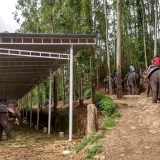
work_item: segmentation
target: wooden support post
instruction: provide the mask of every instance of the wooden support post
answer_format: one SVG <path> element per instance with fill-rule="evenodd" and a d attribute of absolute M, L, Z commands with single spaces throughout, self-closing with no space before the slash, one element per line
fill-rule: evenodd
<path fill-rule="evenodd" d="M 87 135 L 91 135 L 96 133 L 98 129 L 98 124 L 97 113 L 97 109 L 95 105 L 93 104 L 89 104 L 87 107 Z"/>

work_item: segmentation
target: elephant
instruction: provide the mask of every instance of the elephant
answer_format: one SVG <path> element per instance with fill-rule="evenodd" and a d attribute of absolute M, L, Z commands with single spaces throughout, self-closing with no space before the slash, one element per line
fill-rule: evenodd
<path fill-rule="evenodd" d="M 2 98 L 0 98 L 0 140 L 2 140 L 2 137 L 3 131 L 5 132 L 7 139 L 11 139 L 11 135 L 10 126 L 8 120 L 8 118 L 13 118 L 17 120 L 15 121 L 18 125 L 19 121 L 18 123 L 19 116 L 18 111 L 16 109 L 18 105 L 12 101 L 10 101 L 7 103 L 6 99 Z"/>
<path fill-rule="evenodd" d="M 117 77 L 116 77 L 112 79 L 112 88 L 113 94 L 116 94 L 117 86 Z M 122 86 L 122 90 L 124 90 L 124 81 L 125 80 L 121 79 Z"/>
<path fill-rule="evenodd" d="M 130 94 L 139 94 L 139 90 L 140 80 L 140 75 L 139 74 L 135 72 L 130 72 L 132 73 L 129 73 L 127 78 L 128 92 Z"/>
<path fill-rule="evenodd" d="M 149 80 L 151 89 L 152 91 L 152 101 L 153 103 L 157 103 L 157 101 L 160 97 L 160 68 L 156 68 L 152 70 L 148 75 Z"/>

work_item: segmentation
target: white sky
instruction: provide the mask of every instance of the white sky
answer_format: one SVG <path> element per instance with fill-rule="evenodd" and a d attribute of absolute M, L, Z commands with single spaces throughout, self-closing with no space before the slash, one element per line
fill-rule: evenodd
<path fill-rule="evenodd" d="M 0 0 L 0 32 L 7 31 L 11 33 L 13 32 L 13 33 L 17 30 L 15 29 L 19 29 L 20 27 L 20 25 L 16 23 L 16 22 L 13 17 L 14 17 L 12 13 L 16 10 L 15 7 L 15 6 L 17 2 L 17 0 Z"/>

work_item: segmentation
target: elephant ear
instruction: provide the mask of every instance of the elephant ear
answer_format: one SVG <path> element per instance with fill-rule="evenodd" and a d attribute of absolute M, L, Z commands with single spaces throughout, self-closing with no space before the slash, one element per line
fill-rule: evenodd
<path fill-rule="evenodd" d="M 8 103 L 7 108 L 8 111 L 15 115 L 16 114 L 15 111 L 15 105 L 12 103 Z"/>

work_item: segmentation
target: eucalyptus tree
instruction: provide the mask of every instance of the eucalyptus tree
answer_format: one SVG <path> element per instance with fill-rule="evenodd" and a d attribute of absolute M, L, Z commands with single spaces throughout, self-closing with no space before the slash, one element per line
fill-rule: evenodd
<path fill-rule="evenodd" d="M 116 62 L 117 68 L 117 98 L 121 98 L 122 96 L 122 88 L 121 75 L 122 77 L 121 68 L 121 0 L 117 0 L 117 64 Z"/>
<path fill-rule="evenodd" d="M 145 23 L 145 13 L 144 4 L 143 0 L 141 0 L 142 12 L 142 17 L 143 23 L 142 21 L 143 25 L 143 37 L 144 49 L 145 63 L 145 69 L 149 68 L 148 67 L 147 57 L 146 48 L 146 36 Z"/>
<path fill-rule="evenodd" d="M 108 37 L 108 26 L 107 11 L 107 0 L 104 0 L 104 10 L 106 25 L 106 48 L 107 52 L 106 50 L 107 54 L 107 65 L 108 69 L 109 83 L 109 93 L 112 94 L 112 82 L 111 77 L 110 62 L 110 56 L 109 52 Z"/>
<path fill-rule="evenodd" d="M 155 0 L 155 22 L 154 29 L 155 27 L 154 32 L 154 40 L 155 38 L 154 43 L 154 56 L 158 55 L 157 54 L 157 0 Z"/>

